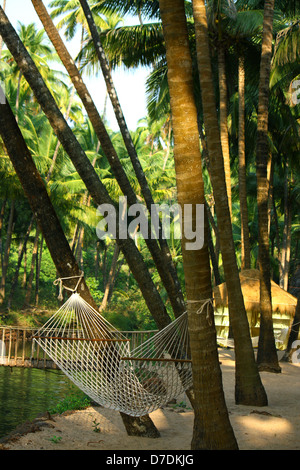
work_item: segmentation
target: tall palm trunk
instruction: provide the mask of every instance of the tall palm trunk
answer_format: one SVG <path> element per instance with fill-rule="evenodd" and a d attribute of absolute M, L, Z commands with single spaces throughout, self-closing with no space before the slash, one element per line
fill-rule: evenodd
<path fill-rule="evenodd" d="M 227 101 L 227 85 L 226 81 L 225 58 L 225 54 L 224 47 L 221 43 L 218 48 L 218 61 L 219 83 L 220 115 L 220 134 L 225 174 L 226 185 L 228 201 L 229 209 L 232 215 L 231 177 L 230 159 L 229 142 L 228 127 L 227 120 L 228 122 Z"/>
<path fill-rule="evenodd" d="M 0 265 L 1 267 L 3 263 L 3 259 L 2 240 L 2 233 L 4 218 L 6 205 L 7 203 L 7 199 L 4 199 L 1 206 L 0 217 Z"/>
<path fill-rule="evenodd" d="M 257 130 L 256 166 L 257 188 L 258 222 L 258 227 L 260 283 L 260 330 L 257 359 L 260 370 L 265 370 L 276 373 L 282 371 L 279 366 L 274 337 L 272 311 L 270 269 L 268 218 L 269 186 L 267 176 L 267 165 L 269 153 L 268 136 L 268 116 L 269 94 L 269 83 L 272 52 L 273 26 L 274 0 L 265 0 L 262 45 L 261 60 L 260 67 Z"/>
<path fill-rule="evenodd" d="M 285 162 L 284 197 L 284 220 L 283 235 L 282 246 L 280 250 L 279 263 L 279 283 L 280 287 L 287 291 L 288 287 L 289 261 L 290 262 L 291 235 L 292 211 L 292 207 L 290 198 L 289 177 L 289 173 L 288 156 Z"/>
<path fill-rule="evenodd" d="M 235 344 L 236 366 L 236 375 L 235 398 L 237 403 L 249 405 L 263 406 L 267 404 L 267 397 L 260 378 L 254 355 L 247 316 L 244 304 L 237 265 L 227 196 L 224 167 L 221 146 L 213 84 L 208 37 L 208 29 L 205 2 L 204 0 L 193 0 L 193 6 L 196 36 L 197 57 L 200 79 L 205 128 L 207 135 L 207 142 L 210 161 L 210 171 L 215 201 L 218 225 L 222 228 L 219 232 L 219 237 L 228 294 L 229 314 Z"/>
<path fill-rule="evenodd" d="M 12 304 L 13 297 L 18 284 L 19 274 L 23 258 L 25 253 L 28 240 L 30 235 L 34 220 L 34 216 L 32 216 L 30 223 L 24 238 L 20 252 L 19 252 L 17 264 L 14 275 L 13 281 L 12 283 L 7 305 L 8 309 L 10 309 Z"/>
<path fill-rule="evenodd" d="M 37 308 L 39 301 L 39 292 L 40 280 L 40 276 L 42 261 L 43 249 L 44 243 L 44 239 L 42 233 L 40 242 L 38 255 L 36 261 L 36 275 L 35 294 L 35 305 Z"/>
<path fill-rule="evenodd" d="M 138 201 L 111 141 L 91 96 L 81 77 L 79 72 L 75 64 L 65 46 L 51 18 L 43 4 L 42 0 L 32 0 L 32 3 L 45 29 L 61 60 L 69 74 L 73 84 L 85 108 L 108 161 L 115 177 L 124 195 L 127 195 L 129 205 L 136 204 Z M 167 245 L 163 240 L 164 245 L 161 251 L 157 242 L 149 237 L 145 241 L 155 263 L 158 272 L 169 297 L 175 316 L 182 314 L 185 308 L 180 284 L 173 264 L 171 255 L 167 249 Z"/>
<path fill-rule="evenodd" d="M 40 234 L 40 230 L 38 225 L 37 224 L 35 237 L 33 245 L 31 263 L 30 272 L 26 289 L 26 293 L 24 303 L 24 307 L 28 307 L 30 304 L 31 297 L 33 285 L 34 274 L 36 267 L 36 261 L 38 254 L 38 247 Z"/>
<path fill-rule="evenodd" d="M 212 297 L 211 277 L 207 242 L 205 238 L 203 249 L 188 249 L 186 239 L 183 235 L 182 244 L 182 250 L 188 306 L 189 329 L 193 372 L 194 409 L 195 415 L 193 439 L 191 445 L 192 449 L 236 449 L 237 445 L 229 419 L 222 387 L 222 382 L 217 350 L 216 335 L 211 304 L 200 314 L 199 306 Z M 193 96 L 192 65 L 188 41 L 188 35 L 183 0 L 159 0 L 160 10 L 166 47 L 168 70 L 168 79 L 171 103 L 173 132 L 174 136 L 174 154 L 178 197 L 178 201 L 184 211 L 187 204 L 191 204 L 193 208 L 192 226 L 200 222 L 196 217 L 196 205 L 205 203 L 196 108 Z"/>
<path fill-rule="evenodd" d="M 0 107 L 0 133 L 21 184 L 30 204 L 32 211 L 35 215 L 58 273 L 59 277 L 69 277 L 81 275 L 81 272 L 67 240 L 61 226 L 41 177 L 36 168 L 34 162 L 15 119 L 7 100 L 6 103 Z M 121 414 L 124 424 L 129 434 L 151 437 L 158 437 L 159 434 L 152 421 L 148 415 L 138 418 L 133 418 L 122 413 Z M 83 278 L 80 284 L 80 295 L 92 306 L 97 310 L 97 307 Z M 68 287 L 74 288 L 74 284 L 77 280 L 71 279 L 65 281 Z M 152 294 L 154 298 L 155 296 L 152 288 Z"/>
<path fill-rule="evenodd" d="M 250 269 L 251 265 L 250 248 L 250 243 L 248 221 L 247 193 L 246 182 L 246 171 L 245 148 L 245 80 L 244 57 L 240 56 L 238 66 L 238 81 L 239 103 L 239 113 L 238 136 L 239 173 L 239 197 L 240 203 L 241 225 L 241 265 L 242 269 Z"/>

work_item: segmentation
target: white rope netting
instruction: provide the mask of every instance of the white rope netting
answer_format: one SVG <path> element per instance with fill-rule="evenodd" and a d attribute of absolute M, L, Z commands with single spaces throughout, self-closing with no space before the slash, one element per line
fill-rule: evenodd
<path fill-rule="evenodd" d="M 192 386 L 192 375 L 191 362 L 189 358 L 189 349 L 187 315 L 184 314 L 135 349 L 131 350 L 129 340 L 94 309 L 78 294 L 78 293 L 74 292 L 62 306 L 35 335 L 34 339 L 46 353 L 69 378 L 75 384 L 96 402 L 105 407 L 126 413 L 133 416 L 142 416 L 159 408 L 178 396 Z"/>

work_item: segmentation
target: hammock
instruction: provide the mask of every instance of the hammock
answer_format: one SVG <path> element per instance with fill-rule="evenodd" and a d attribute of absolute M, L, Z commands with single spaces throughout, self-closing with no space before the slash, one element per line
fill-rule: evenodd
<path fill-rule="evenodd" d="M 130 340 L 114 327 L 82 298 L 75 290 L 62 306 L 37 332 L 33 338 L 45 352 L 69 378 L 79 388 L 101 406 L 122 412 L 132 416 L 143 416 L 163 406 L 180 395 L 192 386 L 192 373 L 188 338 L 187 313 L 183 314 L 169 325 L 136 348 L 131 351 Z"/>

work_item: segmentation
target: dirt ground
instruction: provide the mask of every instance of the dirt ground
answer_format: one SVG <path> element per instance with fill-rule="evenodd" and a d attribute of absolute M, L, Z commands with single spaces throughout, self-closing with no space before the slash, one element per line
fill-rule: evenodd
<path fill-rule="evenodd" d="M 3 450 L 120 450 L 190 450 L 193 427 L 193 411 L 189 408 L 187 402 L 187 407 L 183 408 L 178 405 L 157 410 L 150 415 L 162 437 L 156 439 L 132 437 L 127 435 L 119 413 L 100 407 L 90 407 L 82 411 L 78 411 L 50 417 L 38 418 L 24 430 L 15 435 L 1 444 Z M 261 377 L 268 396 L 268 406 L 262 408 L 250 406 L 236 405 L 234 401 L 234 387 L 235 383 L 234 372 L 234 351 L 227 349 L 219 349 L 224 389 L 230 419 L 240 450 L 300 450 L 300 364 L 280 363 L 283 371 L 279 374 L 262 372 Z"/>

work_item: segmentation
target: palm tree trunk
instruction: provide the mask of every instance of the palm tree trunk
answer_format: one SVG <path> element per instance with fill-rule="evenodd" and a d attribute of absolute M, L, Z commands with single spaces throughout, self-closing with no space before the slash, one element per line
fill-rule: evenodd
<path fill-rule="evenodd" d="M 3 261 L 3 257 L 2 242 L 2 234 L 3 224 L 5 212 L 6 205 L 7 203 L 7 199 L 3 199 L 5 200 L 2 202 L 0 214 L 0 264 L 2 268 Z"/>
<path fill-rule="evenodd" d="M 37 308 L 39 301 L 39 292 L 40 280 L 40 276 L 42 261 L 43 248 L 44 240 L 43 235 L 41 235 L 40 245 L 39 248 L 39 252 L 36 261 L 36 276 L 35 295 L 35 305 Z"/>
<path fill-rule="evenodd" d="M 274 336 L 272 312 L 270 268 L 269 243 L 268 222 L 268 203 L 269 197 L 267 174 L 267 165 L 269 153 L 268 136 L 268 116 L 269 94 L 269 82 L 272 52 L 273 26 L 274 0 L 265 0 L 263 30 L 262 48 L 260 68 L 257 128 L 256 168 L 257 184 L 257 192 L 259 243 L 260 294 L 260 331 L 257 358 L 259 369 L 277 373 L 281 371 L 278 361 Z"/>
<path fill-rule="evenodd" d="M 210 226 L 210 222 L 212 225 L 212 222 L 213 218 L 208 204 L 206 200 L 205 205 L 206 211 L 206 215 L 208 219 L 207 225 L 208 231 L 207 229 L 208 235 L 208 243 L 210 255 L 211 262 L 212 264 L 215 281 L 215 285 L 217 285 L 221 284 L 221 280 L 218 263 L 218 259 L 215 252 L 212 237 Z M 216 226 L 215 229 L 217 231 Z"/>
<path fill-rule="evenodd" d="M 280 250 L 280 254 L 279 275 L 279 284 L 282 289 L 287 290 L 287 284 L 288 272 L 290 253 L 290 247 L 291 213 L 291 209 L 289 197 L 290 196 L 289 183 L 289 170 L 288 159 L 286 159 L 285 164 L 284 194 L 284 221 L 282 246 Z"/>
<path fill-rule="evenodd" d="M 223 393 L 222 382 L 217 350 L 216 335 L 213 318 L 213 312 L 210 304 L 208 310 L 201 314 L 199 308 L 203 302 L 212 298 L 211 276 L 209 262 L 208 248 L 206 238 L 202 248 L 189 249 L 186 239 L 183 235 L 182 244 L 182 249 L 186 288 L 188 303 L 188 311 L 190 342 L 193 372 L 193 390 L 194 396 L 193 405 L 195 414 L 193 438 L 191 445 L 192 449 L 236 449 L 237 445 L 229 419 Z M 196 217 L 195 210 L 198 204 L 204 204 L 204 185 L 202 177 L 201 159 L 197 118 L 197 112 L 193 95 L 192 65 L 188 41 L 188 35 L 183 0 L 159 0 L 160 10 L 166 47 L 168 70 L 168 79 L 171 102 L 173 132 L 174 136 L 174 152 L 178 197 L 178 201 L 183 211 L 187 204 L 191 204 L 194 210 L 192 224 L 196 224 Z"/>
<path fill-rule="evenodd" d="M 256 363 L 250 334 L 248 321 L 242 294 L 235 252 L 226 187 L 225 176 L 215 100 L 209 48 L 206 9 L 204 0 L 193 0 L 193 7 L 195 24 L 197 57 L 200 79 L 204 117 L 204 122 L 207 135 L 207 142 L 210 165 L 211 180 L 214 194 L 218 226 L 223 228 L 219 232 L 220 244 L 228 294 L 228 298 L 230 322 L 234 337 L 236 365 L 236 376 L 235 397 L 236 403 L 250 405 L 263 406 L 267 404 L 267 397 L 261 381 Z"/>
<path fill-rule="evenodd" d="M 171 145 L 171 137 L 172 127 L 171 122 L 172 121 L 168 120 L 168 129 L 167 142 L 167 146 L 162 169 L 165 170 L 170 153 Z"/>
<path fill-rule="evenodd" d="M 92 165 L 63 116 L 56 104 L 52 95 L 45 84 L 38 70 L 18 36 L 6 16 L 0 7 L 0 31 L 8 47 L 19 66 L 23 71 L 24 76 L 30 85 L 38 102 L 41 106 L 59 140 L 75 167 L 96 205 L 107 204 L 111 207 L 115 207 L 105 187 L 101 181 Z M 130 237 L 124 239 L 120 238 L 118 223 L 116 229 L 117 229 L 116 238 L 130 268 L 140 288 L 146 303 L 157 324 L 158 328 L 163 328 L 171 322 L 165 306 L 152 280 L 147 267 L 143 259 L 141 254 Z M 117 221 L 119 220 L 118 207 L 115 211 Z"/>
<path fill-rule="evenodd" d="M 250 246 L 250 240 L 249 235 L 247 198 L 246 177 L 245 143 L 245 81 L 244 58 L 239 56 L 238 73 L 239 108 L 238 140 L 239 170 L 239 195 L 240 203 L 241 225 L 241 269 L 250 269 L 251 265 Z"/>
<path fill-rule="evenodd" d="M 117 263 L 120 251 L 118 246 L 116 243 L 114 250 L 111 266 L 107 282 L 105 288 L 104 294 L 99 311 L 102 311 L 106 309 L 108 301 L 109 295 L 114 279 L 117 267 Z"/>
<path fill-rule="evenodd" d="M 51 164 L 46 178 L 46 182 L 49 183 L 50 180 L 55 166 L 60 146 L 60 142 L 58 141 L 53 155 Z M 75 92 L 75 88 L 73 87 L 72 91 L 67 110 L 66 109 L 65 119 L 68 120 L 71 110 L 74 99 Z"/>
<path fill-rule="evenodd" d="M 27 279 L 27 245 L 25 245 L 24 252 L 24 269 L 23 273 L 22 284 L 21 283 L 22 288 L 24 288 L 26 287 Z"/>
<path fill-rule="evenodd" d="M 12 302 L 14 295 L 18 282 L 19 274 L 22 262 L 26 249 L 27 243 L 30 235 L 34 220 L 34 216 L 33 215 L 29 225 L 22 244 L 22 247 L 19 253 L 17 265 L 14 275 L 14 277 L 11 288 L 10 293 L 8 300 L 8 304 L 7 305 L 9 310 L 11 308 Z"/>
<path fill-rule="evenodd" d="M 37 225 L 36 229 L 36 233 L 33 246 L 30 271 L 27 285 L 25 299 L 23 308 L 30 306 L 31 295 L 32 291 L 34 275 L 35 270 L 36 266 L 36 261 L 38 254 L 38 248 L 40 232 L 39 226 Z"/>
<path fill-rule="evenodd" d="M 291 252 L 291 238 L 292 218 L 292 209 L 291 202 L 288 207 L 287 228 L 287 238 L 286 255 L 285 259 L 284 278 L 284 283 L 283 287 L 285 291 L 288 291 L 289 279 L 290 260 Z"/>
<path fill-rule="evenodd" d="M 220 114 L 220 134 L 225 174 L 228 202 L 230 213 L 232 216 L 232 208 L 231 185 L 230 153 L 229 148 L 228 126 L 227 121 L 228 121 L 227 104 L 227 85 L 226 81 L 225 60 L 225 53 L 223 45 L 219 45 L 218 50 L 218 62 L 219 80 Z"/>
<path fill-rule="evenodd" d="M 15 119 L 7 100 L 4 105 L 0 106 L 0 133 L 21 184 L 31 206 L 32 211 L 35 215 L 40 228 L 48 247 L 49 251 L 60 277 L 70 277 L 82 275 L 69 245 L 53 207 L 45 186 L 35 166 L 34 162 Z M 122 419 L 128 433 L 135 435 L 151 437 L 159 437 L 159 434 L 151 419 L 148 415 L 141 418 L 134 418 L 121 413 Z M 80 294 L 93 308 L 98 309 L 83 278 L 80 285 Z M 74 280 L 65 280 L 67 287 L 74 288 Z M 150 286 L 151 294 L 154 299 L 155 305 L 155 293 L 152 286 Z"/>
<path fill-rule="evenodd" d="M 15 202 L 13 199 L 11 202 L 10 213 L 8 223 L 7 231 L 6 240 L 3 258 L 2 269 L 2 274 L 0 282 L 0 305 L 4 303 L 5 297 L 6 278 L 8 269 L 9 258 L 11 246 L 11 242 L 14 224 L 13 222 L 15 209 Z"/>
<path fill-rule="evenodd" d="M 97 28 L 93 19 L 92 13 L 86 0 L 79 0 L 87 20 L 96 51 L 102 71 L 111 103 L 129 156 L 142 192 L 146 205 L 150 214 L 154 209 L 154 201 L 143 170 L 136 151 L 122 111 L 114 84 L 112 79 L 111 70 L 101 43 Z M 166 267 L 171 278 L 165 286 L 168 293 L 170 293 L 169 298 L 176 316 L 181 315 L 184 311 L 185 307 L 181 288 L 167 242 L 161 235 L 163 230 L 159 230 L 158 238 L 161 250 L 161 258 Z"/>
<path fill-rule="evenodd" d="M 17 89 L 16 104 L 16 119 L 17 123 L 19 119 L 19 114 L 20 96 L 21 85 L 22 75 L 23 77 L 21 70 L 19 73 Z"/>
<path fill-rule="evenodd" d="M 46 9 L 41 0 L 32 0 L 33 5 L 47 33 L 68 73 L 85 108 L 108 161 L 123 193 L 128 199 L 130 205 L 136 204 L 138 201 L 111 141 L 95 105 L 89 92 L 83 81 L 77 68 L 66 48 Z M 171 256 L 167 250 L 167 244 L 162 241 L 164 249 L 160 249 L 157 241 L 149 237 L 145 241 L 155 263 L 158 272 L 169 297 L 175 316 L 181 315 L 185 308 L 181 287 Z"/>

